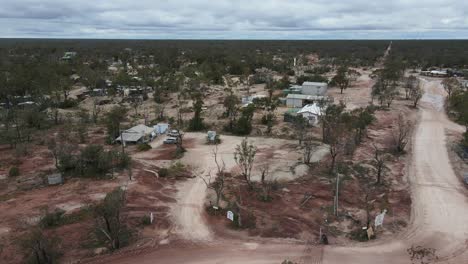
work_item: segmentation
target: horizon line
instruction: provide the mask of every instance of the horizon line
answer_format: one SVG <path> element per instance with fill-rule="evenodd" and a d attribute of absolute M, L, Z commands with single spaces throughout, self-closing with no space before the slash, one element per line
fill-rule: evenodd
<path fill-rule="evenodd" d="M 353 39 L 347 38 L 338 38 L 334 39 L 332 38 L 290 39 L 278 38 L 280 39 L 260 38 L 257 39 L 253 38 L 179 38 L 112 38 L 90 38 L 48 37 L 0 37 L 0 41 L 3 40 L 101 40 L 124 41 L 468 41 L 468 38 L 391 38 L 387 39 L 381 38 L 357 38 Z"/>

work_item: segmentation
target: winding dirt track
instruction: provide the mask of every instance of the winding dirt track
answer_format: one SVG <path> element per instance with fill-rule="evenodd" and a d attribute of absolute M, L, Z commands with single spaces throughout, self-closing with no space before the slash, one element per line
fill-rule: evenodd
<path fill-rule="evenodd" d="M 466 191 L 454 173 L 448 157 L 445 133 L 446 129 L 462 131 L 462 128 L 448 121 L 441 107 L 445 95 L 439 80 L 424 81 L 425 94 L 422 99 L 420 121 L 414 134 L 412 164 L 409 174 L 411 185 L 413 206 L 411 222 L 407 230 L 391 241 L 378 241 L 350 247 L 342 247 L 328 246 L 324 248 L 307 246 L 296 241 L 282 240 L 256 240 L 248 241 L 216 239 L 203 220 L 201 207 L 203 202 L 200 193 L 206 191 L 199 179 L 195 179 L 184 187 L 185 196 L 178 208 L 181 212 L 175 219 L 181 231 L 189 234 L 185 237 L 195 242 L 192 246 L 188 246 L 181 249 L 169 245 L 148 254 L 121 258 L 113 263 L 244 263 L 258 264 L 263 263 L 280 263 L 286 258 L 302 263 L 330 263 L 334 264 L 351 263 L 367 264 L 382 263 L 411 263 L 405 249 L 413 245 L 435 248 L 441 263 L 464 264 L 468 263 L 468 204 Z M 188 214 L 192 220 L 186 221 Z M 191 204 L 184 204 L 189 200 Z"/>

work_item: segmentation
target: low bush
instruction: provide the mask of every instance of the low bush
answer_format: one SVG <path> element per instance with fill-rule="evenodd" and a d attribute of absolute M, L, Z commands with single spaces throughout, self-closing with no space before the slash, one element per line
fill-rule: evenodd
<path fill-rule="evenodd" d="M 150 150 L 151 149 L 152 149 L 151 145 L 150 145 L 147 143 L 141 143 L 143 144 L 139 144 L 137 147 L 137 150 L 141 152 Z"/>
<path fill-rule="evenodd" d="M 166 168 L 160 168 L 158 172 L 159 176 L 159 177 L 163 177 L 164 178 L 169 176 L 169 170 Z"/>
<path fill-rule="evenodd" d="M 185 173 L 186 171 L 186 167 L 183 163 L 179 162 L 175 162 L 177 163 L 173 163 L 169 168 L 169 172 L 171 176 L 178 177 Z"/>
<path fill-rule="evenodd" d="M 20 175 L 20 172 L 18 167 L 14 166 L 15 167 L 11 167 L 9 171 L 9 177 L 16 177 Z"/>
<path fill-rule="evenodd" d="M 168 167 L 166 168 L 160 168 L 158 172 L 160 178 L 161 177 L 180 177 L 187 176 L 187 170 L 186 166 L 182 163 L 181 162 L 177 162 L 172 164 Z"/>
<path fill-rule="evenodd" d="M 88 207 L 84 207 L 77 211 L 69 214 L 65 214 L 65 210 L 57 209 L 55 211 L 51 212 L 46 211 L 44 216 L 40 222 L 40 226 L 44 228 L 49 228 L 61 226 L 76 223 L 84 220 L 92 216 L 92 212 L 91 207 L 86 206 Z"/>
<path fill-rule="evenodd" d="M 65 214 L 65 211 L 60 209 L 56 209 L 56 210 L 52 212 L 46 211 L 45 215 L 44 216 L 41 220 L 39 225 L 45 228 L 56 227 L 61 225 L 63 215 Z"/>
<path fill-rule="evenodd" d="M 76 107 L 78 105 L 78 101 L 73 99 L 68 99 L 64 101 L 59 103 L 57 106 L 58 106 L 58 108 L 64 109 Z"/>
<path fill-rule="evenodd" d="M 150 216 L 146 215 L 144 215 L 141 220 L 141 224 L 147 226 L 147 225 L 151 225 L 151 220 Z"/>

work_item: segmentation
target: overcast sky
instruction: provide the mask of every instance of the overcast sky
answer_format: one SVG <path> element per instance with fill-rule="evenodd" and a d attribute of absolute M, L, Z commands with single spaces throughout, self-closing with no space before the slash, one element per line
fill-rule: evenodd
<path fill-rule="evenodd" d="M 0 0 L 0 37 L 69 38 L 114 38 L 157 39 L 360 39 L 431 38 L 468 38 L 468 0 L 332 0 L 169 0 Z"/>

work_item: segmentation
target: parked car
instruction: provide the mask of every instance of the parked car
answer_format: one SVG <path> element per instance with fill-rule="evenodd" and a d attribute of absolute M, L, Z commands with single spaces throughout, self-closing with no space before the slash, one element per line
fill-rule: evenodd
<path fill-rule="evenodd" d="M 177 139 L 176 137 L 170 137 L 166 138 L 163 142 L 165 144 L 176 144 L 178 140 Z"/>
<path fill-rule="evenodd" d="M 179 137 L 180 133 L 179 130 L 170 130 L 168 134 L 169 137 Z"/>

